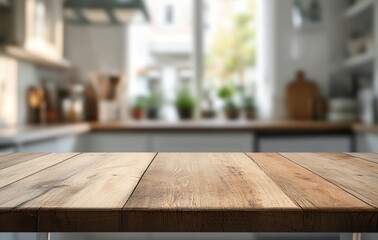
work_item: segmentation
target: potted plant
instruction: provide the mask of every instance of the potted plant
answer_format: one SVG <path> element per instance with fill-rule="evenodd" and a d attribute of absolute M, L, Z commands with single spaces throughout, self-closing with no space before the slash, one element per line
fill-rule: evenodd
<path fill-rule="evenodd" d="M 175 103 L 178 114 L 181 120 L 187 120 L 193 118 L 195 106 L 195 101 L 188 90 L 185 89 L 180 91 L 177 98 Z"/>
<path fill-rule="evenodd" d="M 226 117 L 231 120 L 234 120 L 239 118 L 240 112 L 238 107 L 233 100 L 234 90 L 232 87 L 227 86 L 222 88 L 221 88 L 218 95 L 224 102 L 224 112 Z"/>
<path fill-rule="evenodd" d="M 252 120 L 255 119 L 256 115 L 256 111 L 254 99 L 253 97 L 246 97 L 244 100 L 244 110 L 245 116 L 248 120 Z"/>
<path fill-rule="evenodd" d="M 224 107 L 225 114 L 228 119 L 230 120 L 234 120 L 238 119 L 240 115 L 240 111 L 237 105 L 231 100 L 227 101 Z"/>
<path fill-rule="evenodd" d="M 140 96 L 138 97 L 137 97 L 135 101 L 133 107 L 132 105 L 131 114 L 132 118 L 136 120 L 141 120 L 144 116 L 144 114 L 146 106 L 146 99 L 144 97 Z"/>
<path fill-rule="evenodd" d="M 159 93 L 159 92 L 156 91 L 152 93 L 151 94 L 147 100 L 147 108 L 146 110 L 147 118 L 152 120 L 160 118 L 159 117 L 159 112 L 161 104 L 161 97 Z"/>

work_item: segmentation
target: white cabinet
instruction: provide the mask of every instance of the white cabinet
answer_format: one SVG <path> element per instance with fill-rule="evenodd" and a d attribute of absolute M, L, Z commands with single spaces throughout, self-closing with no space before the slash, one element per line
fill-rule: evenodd
<path fill-rule="evenodd" d="M 74 135 L 45 140 L 40 142 L 26 143 L 19 146 L 17 150 L 23 152 L 348 152 L 353 151 L 354 140 L 351 135 L 311 135 L 301 136 L 281 135 L 265 136 L 257 135 L 252 132 L 206 132 L 190 132 L 186 131 L 180 132 L 129 132 L 121 131 L 119 132 L 94 132 L 82 135 Z M 373 136 L 360 136 L 358 139 L 358 151 L 378 151 L 378 135 Z"/>
<path fill-rule="evenodd" d="M 38 142 L 26 143 L 19 146 L 18 151 L 21 152 L 76 152 L 78 151 L 77 147 L 77 143 L 78 137 L 74 135 L 73 136 L 69 136 L 52 139 L 49 139 Z"/>
<path fill-rule="evenodd" d="M 153 151 L 166 152 L 249 152 L 253 150 L 253 140 L 254 136 L 251 132 L 243 133 L 232 133 L 224 132 L 220 133 L 208 132 L 197 132 L 199 133 L 185 132 L 180 133 L 158 133 L 153 135 Z"/>
<path fill-rule="evenodd" d="M 11 0 L 7 8 L 3 9 L 0 15 L 0 22 L 5 24 L 0 24 L 0 36 L 2 48 L 6 53 L 28 61 L 34 61 L 47 64 L 47 62 L 58 63 L 63 60 L 63 36 L 64 32 L 63 11 L 63 0 Z"/>
<path fill-rule="evenodd" d="M 301 136 L 292 136 L 289 135 L 285 136 L 278 136 L 260 137 L 258 144 L 258 150 L 261 152 L 347 152 L 352 151 L 352 137 L 347 135 L 336 136 L 332 135 L 319 136 L 315 135 Z"/>
<path fill-rule="evenodd" d="M 357 136 L 357 148 L 358 152 L 378 152 L 378 134 L 361 134 Z"/>
<path fill-rule="evenodd" d="M 90 133 L 79 138 L 78 145 L 79 151 L 92 152 L 178 152 L 240 152 L 244 151 L 249 152 L 253 150 L 253 133 L 230 133 L 226 132 L 222 133 L 204 132 L 199 133 L 187 132 L 162 133 L 144 132 L 135 133 L 125 132 L 111 132 L 105 133 Z"/>
<path fill-rule="evenodd" d="M 121 133 L 114 132 L 104 133 L 92 133 L 80 136 L 78 143 L 78 147 L 79 151 L 88 152 L 145 152 L 152 151 L 151 147 L 151 139 L 149 133 L 140 133 L 120 132 Z"/>

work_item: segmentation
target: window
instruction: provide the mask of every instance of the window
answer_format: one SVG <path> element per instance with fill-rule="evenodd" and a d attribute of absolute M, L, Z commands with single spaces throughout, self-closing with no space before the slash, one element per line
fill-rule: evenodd
<path fill-rule="evenodd" d="M 154 92 L 161 92 L 163 109 L 162 117 L 169 120 L 174 113 L 174 103 L 180 88 L 186 85 L 196 96 L 205 94 L 204 99 L 213 101 L 218 111 L 220 110 L 222 103 L 218 96 L 219 90 L 225 86 L 236 89 L 232 100 L 241 107 L 244 97 L 253 95 L 255 72 L 255 6 L 255 0 L 146 0 L 151 19 L 147 25 L 133 25 L 129 27 L 129 92 L 131 107 L 136 98 L 140 100 L 140 96 L 150 96 Z M 199 67 L 203 70 L 199 74 Z"/>
<path fill-rule="evenodd" d="M 203 30 L 204 54 L 204 87 L 210 89 L 206 92 L 214 92 L 215 96 L 219 90 L 226 87 L 233 90 L 234 93 L 231 99 L 227 99 L 240 107 L 241 107 L 245 98 L 252 98 L 254 95 L 254 89 L 256 53 L 256 23 L 255 18 L 256 4 L 256 0 L 203 0 L 204 7 L 204 26 Z M 221 99 L 217 99 L 220 105 Z"/>

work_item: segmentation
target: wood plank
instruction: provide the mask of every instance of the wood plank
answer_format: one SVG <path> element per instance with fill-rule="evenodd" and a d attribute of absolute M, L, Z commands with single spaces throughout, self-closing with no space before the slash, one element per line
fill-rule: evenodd
<path fill-rule="evenodd" d="M 298 206 L 249 158 L 245 154 L 239 153 L 159 153 L 145 174 L 124 208 L 122 225 L 124 231 L 261 231 L 272 229 L 272 223 L 278 231 L 299 230 L 302 226 L 302 209 Z"/>
<path fill-rule="evenodd" d="M 0 157 L 12 154 L 11 152 L 0 152 Z"/>
<path fill-rule="evenodd" d="M 43 170 L 56 164 L 66 160 L 79 154 L 80 153 L 51 153 L 42 156 L 25 161 L 15 165 L 10 166 L 6 168 L 0 170 L 0 188 L 1 188 L 14 182 Z M 18 153 L 17 155 L 22 155 Z"/>
<path fill-rule="evenodd" d="M 0 157 L 0 170 L 6 168 L 23 162 L 28 161 L 32 159 L 40 157 L 49 153 L 12 153 L 14 154 L 7 155 Z"/>
<path fill-rule="evenodd" d="M 85 153 L 70 159 L 3 188 L 0 192 L 0 208 L 10 211 L 16 220 L 19 213 L 29 213 L 34 214 L 38 211 L 38 227 L 34 231 L 118 231 L 120 224 L 120 212 L 142 175 L 154 157 L 155 153 L 132 153 L 128 154 L 118 153 L 111 154 Z"/>
<path fill-rule="evenodd" d="M 345 153 L 351 156 L 366 160 L 373 162 L 378 163 L 378 154 L 376 153 Z"/>
<path fill-rule="evenodd" d="M 298 164 L 306 168 L 336 185 L 345 190 L 374 207 L 378 209 L 378 171 L 377 164 L 367 161 L 362 161 L 353 157 L 340 153 L 281 153 L 281 155 Z"/>
<path fill-rule="evenodd" d="M 376 223 L 378 219 L 376 210 L 371 206 L 367 204 L 326 180 L 298 165 L 276 153 L 247 153 L 281 188 L 288 196 L 305 210 L 304 227 L 304 231 L 313 231 L 315 226 L 325 231 L 332 231 L 336 229 L 347 231 L 361 231 L 362 228 L 366 231 L 373 231 L 377 229 Z"/>

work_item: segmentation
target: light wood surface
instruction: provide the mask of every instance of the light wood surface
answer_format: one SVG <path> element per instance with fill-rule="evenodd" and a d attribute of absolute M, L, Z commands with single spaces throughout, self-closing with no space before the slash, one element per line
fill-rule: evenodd
<path fill-rule="evenodd" d="M 96 154 L 84 153 L 53 166 L 29 177 L 16 182 L 0 189 L 0 208 L 8 210 L 14 209 L 15 211 L 8 213 L 7 217 L 18 220 L 20 212 L 34 212 L 39 208 L 38 221 L 39 225 L 37 227 L 39 231 L 74 231 L 80 227 L 81 231 L 95 231 L 97 226 L 104 231 L 119 231 L 120 217 L 119 213 L 155 154 L 151 153 L 115 154 Z M 0 217 L 0 223 L 7 221 Z M 0 230 L 4 226 L 0 224 Z"/>
<path fill-rule="evenodd" d="M 123 231 L 203 231 L 294 232 L 365 232 L 378 231 L 378 168 L 378 164 L 365 159 L 371 157 L 371 153 L 353 156 L 345 153 L 155 153 L 76 153 L 66 154 L 49 153 L 29 156 L 25 153 L 0 156 L 0 163 L 6 163 L 0 171 L 0 231 L 80 232 Z"/>
<path fill-rule="evenodd" d="M 276 153 L 247 153 L 275 182 L 278 185 L 282 188 L 285 193 L 305 211 L 305 225 L 310 231 L 314 224 L 322 227 L 324 229 L 331 228 L 343 228 L 347 231 L 352 231 L 354 227 L 360 229 L 364 226 L 374 226 L 375 212 L 376 210 L 371 206 L 355 197 L 333 184 Z M 332 212 L 326 210 L 332 208 Z M 371 210 L 371 214 L 365 214 Z M 358 227 L 356 221 L 361 224 Z M 358 221 L 354 220 L 361 219 Z"/>
<path fill-rule="evenodd" d="M 0 157 L 3 156 L 12 154 L 13 153 L 7 152 L 0 152 Z"/>
<path fill-rule="evenodd" d="M 345 153 L 347 154 L 358 158 L 363 159 L 377 163 L 378 163 L 378 154 L 376 153 Z"/>
<path fill-rule="evenodd" d="M 282 155 L 297 163 L 320 176 L 329 181 L 376 208 L 378 208 L 378 164 L 371 162 L 357 159 L 351 156 L 341 153 L 282 153 Z"/>
<path fill-rule="evenodd" d="M 287 218 L 287 224 L 301 219 L 300 209 L 259 167 L 244 154 L 240 153 L 195 153 L 191 154 L 177 153 L 161 153 L 156 158 L 146 173 L 125 207 L 126 229 L 133 231 L 168 231 L 172 229 L 183 232 L 189 225 L 189 230 L 198 231 L 209 231 L 218 229 L 227 230 L 236 230 L 244 231 L 255 226 L 268 229 L 268 225 L 279 221 L 281 216 Z M 221 212 L 231 213 L 239 211 L 244 213 L 242 217 L 221 214 Z M 253 220 L 265 218 L 263 225 Z M 208 215 L 197 211 L 200 209 L 210 211 Z M 148 221 L 148 219 L 165 219 L 165 221 Z M 271 212 L 275 213 L 266 218 L 265 214 Z M 128 215 L 128 210 L 135 211 Z"/>
<path fill-rule="evenodd" d="M 27 154 L 15 154 L 12 160 L 25 160 L 17 164 L 12 165 L 6 168 L 0 169 L 0 188 L 10 184 L 24 178 L 32 175 L 36 173 L 63 161 L 72 157 L 79 154 L 77 153 L 73 153 L 59 154 L 53 153 L 42 155 L 44 154 L 34 154 L 30 153 L 31 156 L 39 156 L 31 159 L 26 158 Z M 15 157 L 20 155 L 20 159 L 15 159 Z"/>
<path fill-rule="evenodd" d="M 44 155 L 46 155 L 49 153 L 18 153 L 16 154 L 6 154 L 0 158 L 0 170 L 20 163 L 28 161 L 32 159 L 40 157 Z"/>

